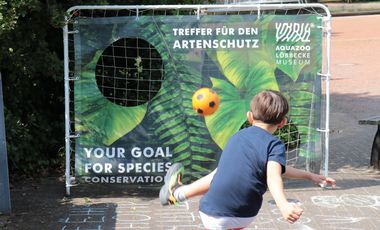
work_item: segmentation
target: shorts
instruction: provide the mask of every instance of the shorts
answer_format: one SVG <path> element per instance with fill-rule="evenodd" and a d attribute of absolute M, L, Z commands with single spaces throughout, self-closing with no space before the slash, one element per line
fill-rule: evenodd
<path fill-rule="evenodd" d="M 206 229 L 211 230 L 217 230 L 238 229 L 242 229 L 246 227 L 254 221 L 255 217 L 234 217 L 216 216 L 212 216 L 199 211 L 200 216 L 203 224 Z"/>

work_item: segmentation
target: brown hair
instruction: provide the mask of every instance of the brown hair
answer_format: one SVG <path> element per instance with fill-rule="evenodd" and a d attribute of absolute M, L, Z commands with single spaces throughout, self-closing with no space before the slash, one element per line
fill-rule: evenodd
<path fill-rule="evenodd" d="M 275 125 L 279 124 L 285 117 L 289 110 L 289 106 L 286 99 L 280 92 L 271 90 L 264 90 L 256 95 L 251 101 L 250 105 L 251 111 L 255 120 L 259 120 L 263 122 L 268 124 Z"/>

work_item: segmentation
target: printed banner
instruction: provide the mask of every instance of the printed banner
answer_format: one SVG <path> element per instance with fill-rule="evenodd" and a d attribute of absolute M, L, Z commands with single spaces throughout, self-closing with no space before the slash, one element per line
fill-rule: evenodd
<path fill-rule="evenodd" d="M 219 157 L 229 137 L 244 127 L 251 98 L 263 89 L 279 90 L 287 97 L 291 105 L 290 118 L 295 125 L 292 129 L 296 135 L 296 140 L 287 139 L 293 133 L 287 133 L 284 141 L 289 147 L 294 140 L 300 146 L 296 148 L 297 160 L 302 163 L 306 159 L 319 159 L 321 154 L 320 134 L 315 130 L 320 126 L 321 83 L 317 73 L 321 72 L 322 46 L 322 21 L 320 17 L 309 15 L 263 15 L 259 18 L 255 15 L 206 15 L 199 18 L 195 16 L 155 16 L 96 18 L 77 18 L 74 29 L 79 31 L 74 37 L 75 57 L 75 74 L 80 77 L 74 84 L 75 130 L 81 135 L 76 139 L 75 154 L 75 176 L 91 183 L 132 184 L 161 184 L 166 171 L 174 162 L 182 162 L 185 167 L 187 181 L 196 179 L 216 168 Z M 211 88 L 219 97 L 218 109 L 212 115 L 202 116 L 196 113 L 192 107 L 192 95 L 200 88 Z"/>

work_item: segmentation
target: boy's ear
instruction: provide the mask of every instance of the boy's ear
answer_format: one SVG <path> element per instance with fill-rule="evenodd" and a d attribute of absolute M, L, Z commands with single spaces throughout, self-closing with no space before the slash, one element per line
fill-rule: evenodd
<path fill-rule="evenodd" d="M 247 115 L 247 119 L 250 124 L 252 124 L 254 122 L 253 113 L 250 111 L 248 111 L 246 115 Z"/>
<path fill-rule="evenodd" d="M 280 129 L 287 124 L 287 118 L 286 117 L 284 118 L 283 119 L 277 126 L 278 129 Z"/>

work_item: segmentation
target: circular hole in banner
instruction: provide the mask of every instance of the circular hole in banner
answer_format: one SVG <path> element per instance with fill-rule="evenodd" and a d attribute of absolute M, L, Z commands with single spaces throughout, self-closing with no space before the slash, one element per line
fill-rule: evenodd
<path fill-rule="evenodd" d="M 103 95 L 110 101 L 121 106 L 137 106 L 145 103 L 153 98 L 158 92 L 161 87 L 164 72 L 162 60 L 160 55 L 153 45 L 146 41 L 140 38 L 122 38 L 113 43 L 104 50 L 97 63 L 96 68 L 96 81 L 99 89 Z"/>

